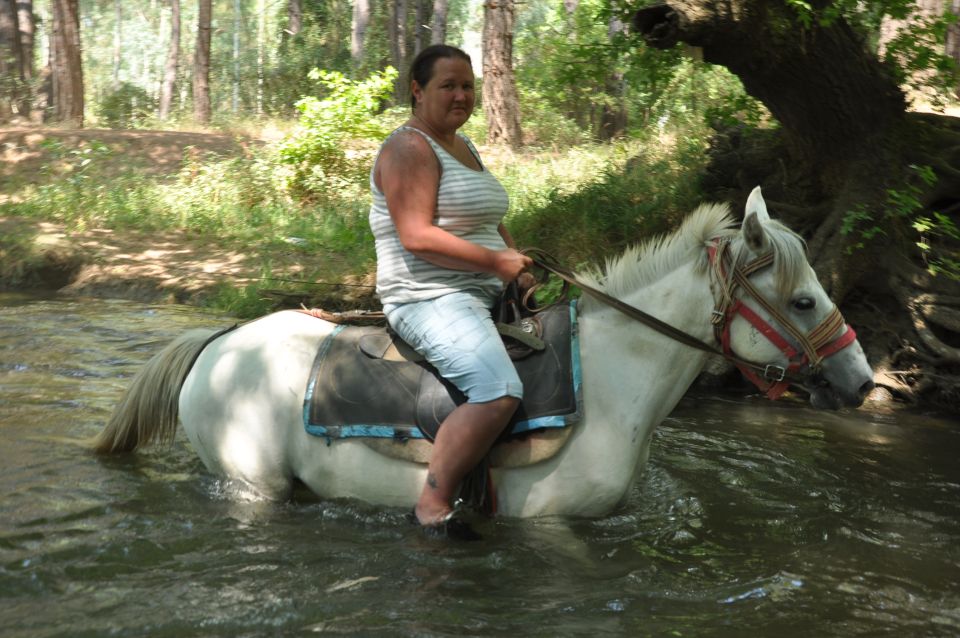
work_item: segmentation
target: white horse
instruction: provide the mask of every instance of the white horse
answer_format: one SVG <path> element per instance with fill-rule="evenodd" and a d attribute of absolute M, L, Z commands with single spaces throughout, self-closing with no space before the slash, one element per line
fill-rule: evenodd
<path fill-rule="evenodd" d="M 194 449 L 211 472 L 245 482 L 264 497 L 287 499 L 298 480 L 322 498 L 356 498 L 370 503 L 409 508 L 416 500 L 425 478 L 426 465 L 385 453 L 356 438 L 328 440 L 306 433 L 303 421 L 304 390 L 318 347 L 335 325 L 297 311 L 280 311 L 244 325 L 207 343 L 213 331 L 190 331 L 165 348 L 140 371 L 95 444 L 100 453 L 130 451 L 153 440 L 174 438 L 178 416 Z M 815 407 L 859 406 L 873 387 L 872 371 L 850 327 L 845 325 L 806 260 L 802 239 L 769 217 L 758 188 L 751 194 L 741 229 L 735 229 L 727 206 L 702 205 L 671 235 L 630 250 L 583 278 L 613 297 L 649 313 L 696 338 L 712 344 L 725 342 L 732 357 L 759 363 L 755 370 L 796 370 Z M 553 515 L 597 517 L 607 514 L 623 500 L 637 471 L 645 465 L 654 428 L 671 412 L 711 356 L 640 324 L 607 304 L 585 297 L 579 303 L 583 406 L 581 419 L 553 455 L 532 463 L 507 463 L 492 469 L 499 514 L 514 517 Z M 725 268 L 710 264 L 718 244 L 729 258 Z M 743 266 L 760 261 L 769 266 L 752 272 Z M 732 311 L 738 305 L 753 317 Z M 532 437 L 518 446 L 538 444 Z"/>

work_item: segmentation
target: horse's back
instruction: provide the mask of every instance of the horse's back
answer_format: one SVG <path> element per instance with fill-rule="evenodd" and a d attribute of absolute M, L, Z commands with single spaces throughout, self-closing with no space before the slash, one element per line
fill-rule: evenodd
<path fill-rule="evenodd" d="M 179 403 L 181 421 L 190 441 L 210 471 L 245 481 L 267 497 L 286 498 L 292 486 L 295 460 L 290 453 L 296 438 L 302 436 L 302 407 L 307 378 L 319 344 L 333 329 L 333 324 L 297 311 L 281 311 L 250 322 L 220 337 L 207 346 L 198 358 L 181 389 Z"/>

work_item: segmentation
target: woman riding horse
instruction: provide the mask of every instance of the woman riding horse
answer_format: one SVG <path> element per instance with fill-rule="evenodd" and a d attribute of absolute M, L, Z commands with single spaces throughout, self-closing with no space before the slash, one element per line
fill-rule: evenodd
<path fill-rule="evenodd" d="M 457 48 L 436 44 L 420 52 L 410 70 L 413 116 L 385 140 L 372 168 L 370 184 L 373 197 L 369 220 L 376 239 L 377 263 L 377 290 L 390 326 L 468 398 L 443 421 L 435 440 L 426 480 L 414 512 L 419 523 L 430 530 L 464 525 L 453 520 L 452 500 L 462 479 L 487 453 L 518 407 L 524 389 L 489 313 L 504 282 L 514 281 L 532 260 L 516 251 L 511 237 L 501 221 L 508 208 L 507 192 L 483 165 L 473 144 L 457 130 L 469 119 L 475 104 L 474 76 L 469 56 Z"/>

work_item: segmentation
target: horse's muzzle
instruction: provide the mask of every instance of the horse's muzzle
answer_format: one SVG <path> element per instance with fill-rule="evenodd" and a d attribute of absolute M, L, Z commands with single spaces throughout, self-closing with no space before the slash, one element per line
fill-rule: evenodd
<path fill-rule="evenodd" d="M 813 408 L 835 410 L 845 407 L 857 408 L 861 406 L 867 397 L 875 387 L 873 380 L 868 380 L 863 383 L 853 392 L 845 392 L 837 388 L 821 375 L 816 375 L 806 382 L 803 387 L 810 393 L 810 401 Z"/>

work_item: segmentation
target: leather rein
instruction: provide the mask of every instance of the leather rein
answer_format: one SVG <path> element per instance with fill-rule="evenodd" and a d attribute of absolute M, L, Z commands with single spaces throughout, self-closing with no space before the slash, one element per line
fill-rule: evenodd
<path fill-rule="evenodd" d="M 588 295 L 676 341 L 707 353 L 720 356 L 734 364 L 752 382 L 771 399 L 778 399 L 791 383 L 801 383 L 818 377 L 822 361 L 851 344 L 857 338 L 854 330 L 847 323 L 845 332 L 835 339 L 833 337 L 846 323 L 835 305 L 825 319 L 807 335 L 803 333 L 769 303 L 749 281 L 749 275 L 773 264 L 773 253 L 768 253 L 734 269 L 730 268 L 729 239 L 716 239 L 707 247 L 710 261 L 720 288 L 720 296 L 711 318 L 720 349 L 672 326 L 637 308 L 582 282 L 569 270 L 559 265 L 550 254 L 535 248 L 522 251 L 532 258 L 537 266 L 557 276 L 567 284 L 575 285 Z M 740 358 L 732 350 L 730 344 L 730 323 L 740 314 L 787 356 L 788 367 L 771 364 L 760 364 Z M 769 313 L 800 346 L 800 352 L 772 326 L 734 295 L 737 286 L 741 288 Z"/>

